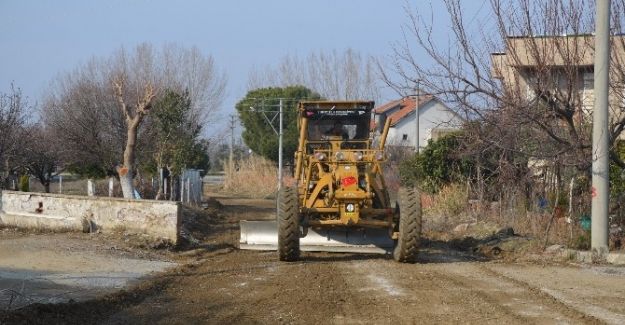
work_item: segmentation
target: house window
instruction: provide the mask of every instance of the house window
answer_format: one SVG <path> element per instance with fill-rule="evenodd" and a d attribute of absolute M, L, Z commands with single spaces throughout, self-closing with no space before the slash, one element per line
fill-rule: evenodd
<path fill-rule="evenodd" d="M 594 72 L 590 71 L 583 73 L 582 98 L 582 109 L 584 113 L 588 115 L 592 112 L 594 104 Z"/>
<path fill-rule="evenodd" d="M 407 134 L 403 134 L 402 136 L 402 140 L 404 141 L 408 140 L 408 135 Z"/>

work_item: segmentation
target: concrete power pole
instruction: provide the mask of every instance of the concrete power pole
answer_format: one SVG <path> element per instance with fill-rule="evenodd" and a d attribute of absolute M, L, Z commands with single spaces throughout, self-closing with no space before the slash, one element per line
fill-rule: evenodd
<path fill-rule="evenodd" d="M 283 99 L 280 99 L 279 102 L 279 135 L 278 133 L 279 138 L 278 169 L 278 191 L 280 191 L 282 186 L 282 182 L 283 154 Z"/>
<path fill-rule="evenodd" d="M 418 108 L 419 110 L 420 94 L 420 82 L 418 79 L 416 83 L 415 96 L 415 118 L 416 122 L 415 129 L 415 151 L 418 155 L 419 151 L 419 147 L 420 141 L 419 142 L 420 134 L 420 128 L 419 113 Z"/>
<path fill-rule="evenodd" d="M 600 254 L 605 254 L 608 250 L 608 226 L 609 192 L 609 169 L 608 108 L 609 69 L 610 11 L 611 0 L 596 0 L 596 12 L 594 78 L 595 101 L 593 115 L 592 158 L 592 209 L 591 244 L 592 250 Z"/>
<path fill-rule="evenodd" d="M 285 98 L 276 98 L 279 99 L 278 111 L 266 111 L 267 106 L 264 103 L 264 99 L 259 110 L 250 105 L 250 112 L 256 112 L 261 113 L 267 122 L 274 132 L 278 137 L 278 181 L 277 188 L 278 192 L 282 189 L 283 161 L 283 118 L 284 102 Z M 277 131 L 273 125 L 275 118 L 279 118 L 279 127 Z M 265 114 L 268 112 L 273 113 L 272 117 L 271 119 Z M 279 200 L 279 194 L 276 201 L 278 208 L 280 203 Z M 275 105 L 267 105 L 270 106 L 275 107 Z"/>

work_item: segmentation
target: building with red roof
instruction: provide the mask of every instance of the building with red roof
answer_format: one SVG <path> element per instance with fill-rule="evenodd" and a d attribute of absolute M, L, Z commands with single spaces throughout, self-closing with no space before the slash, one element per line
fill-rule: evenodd
<path fill-rule="evenodd" d="M 373 126 L 377 133 L 381 133 L 387 119 L 391 119 L 391 125 L 387 141 L 388 145 L 415 147 L 416 143 L 415 139 L 418 138 L 419 149 L 425 147 L 430 139 L 436 139 L 441 136 L 459 129 L 464 120 L 460 115 L 452 110 L 436 97 L 428 94 L 423 94 L 418 96 L 409 96 L 394 100 L 376 107 L 373 111 L 374 113 Z"/>

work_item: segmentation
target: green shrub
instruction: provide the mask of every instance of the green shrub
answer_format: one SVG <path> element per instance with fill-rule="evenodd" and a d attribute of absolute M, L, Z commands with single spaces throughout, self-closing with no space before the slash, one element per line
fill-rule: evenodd
<path fill-rule="evenodd" d="M 27 175 L 21 175 L 19 179 L 19 190 L 25 192 L 29 192 L 29 176 Z"/>
<path fill-rule="evenodd" d="M 400 167 L 400 175 L 402 184 L 406 186 L 412 186 L 417 185 L 424 190 L 431 193 L 437 192 L 445 185 L 455 182 L 461 182 L 468 177 L 472 170 L 473 162 L 465 158 L 460 157 L 458 154 L 460 148 L 459 133 L 455 133 L 443 137 L 435 141 L 430 140 L 427 147 L 419 153 L 408 159 L 401 162 Z"/>
<path fill-rule="evenodd" d="M 66 170 L 70 173 L 78 175 L 81 178 L 85 178 L 100 179 L 106 177 L 108 174 L 113 175 L 113 171 L 107 171 L 101 166 L 97 164 L 80 164 L 76 163 L 78 164 L 73 164 L 68 166 Z"/>

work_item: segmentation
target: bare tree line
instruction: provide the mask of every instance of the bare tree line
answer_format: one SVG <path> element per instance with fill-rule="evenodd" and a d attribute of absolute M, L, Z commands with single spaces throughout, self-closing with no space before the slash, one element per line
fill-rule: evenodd
<path fill-rule="evenodd" d="M 42 100 L 39 121 L 16 128 L 24 132 L 21 155 L 11 160 L 11 164 L 36 177 L 48 191 L 51 179 L 68 167 L 78 168 L 89 175 L 94 168 L 97 174 L 117 175 L 120 179 L 125 197 L 132 197 L 132 179 L 137 175 L 137 163 L 152 160 L 161 161 L 163 145 L 155 144 L 156 136 L 152 114 L 153 106 L 168 91 L 187 94 L 193 108 L 186 118 L 188 130 L 198 130 L 208 122 L 213 122 L 224 96 L 226 79 L 211 57 L 203 55 L 197 48 L 188 49 L 169 44 L 159 49 L 145 43 L 131 49 L 121 48 L 108 57 L 95 57 L 71 71 L 61 74 L 51 82 Z M 255 71 L 250 72 L 250 87 L 305 84 L 314 89 L 319 89 L 327 98 L 354 99 L 379 97 L 375 68 L 371 58 L 364 58 L 352 49 L 344 52 L 313 53 L 304 60 L 286 56 L 277 71 L 269 67 L 262 73 Z"/>
<path fill-rule="evenodd" d="M 11 161 L 15 159 L 19 156 L 19 148 L 22 143 L 21 139 L 23 132 L 22 126 L 26 124 L 28 115 L 31 108 L 23 96 L 21 90 L 12 84 L 9 91 L 5 93 L 0 93 L 0 164 L 1 162 L 0 170 L 4 171 L 2 177 L 2 183 L 8 182 L 8 177 L 12 170 Z"/>
<path fill-rule="evenodd" d="M 513 180 L 527 173 L 527 159 L 548 159 L 586 173 L 590 164 L 590 139 L 589 116 L 585 108 L 589 99 L 577 90 L 592 67 L 580 68 L 580 63 L 592 55 L 594 44 L 591 36 L 575 37 L 559 37 L 563 35 L 583 35 L 592 32 L 594 24 L 594 2 L 582 0 L 530 0 L 512 1 L 490 0 L 486 6 L 491 11 L 486 21 L 475 21 L 475 17 L 465 17 L 461 0 L 443 0 L 450 20 L 451 42 L 443 47 L 434 37 L 440 18 L 421 8 L 406 8 L 408 21 L 404 28 L 404 38 L 394 46 L 388 61 L 376 61 L 353 50 L 310 53 L 303 57 L 288 54 L 276 65 L 250 71 L 248 81 L 248 89 L 297 84 L 307 86 L 328 99 L 380 99 L 381 80 L 402 94 L 412 93 L 417 83 L 423 91 L 436 95 L 475 122 L 467 124 L 465 154 L 497 160 L 497 172 Z M 122 48 L 108 58 L 95 58 L 53 81 L 42 105 L 42 128 L 49 137 L 63 144 L 56 149 L 65 160 L 64 164 L 78 163 L 105 166 L 109 171 L 121 166 L 133 174 L 134 160 L 153 156 L 155 149 L 150 146 L 150 108 L 165 89 L 188 91 L 193 107 L 189 122 L 203 124 L 215 116 L 214 112 L 221 103 L 225 89 L 225 77 L 215 65 L 212 57 L 202 55 L 198 50 L 169 45 L 157 50 L 147 43 L 130 50 Z M 623 96 L 625 73 L 623 56 L 613 55 L 613 97 Z M 613 101 L 610 133 L 614 144 L 625 126 L 622 101 Z M 625 0 L 613 1 L 613 34 L 621 33 Z M 625 166 L 615 153 L 613 160 Z M 614 42 L 625 42 L 624 38 L 615 37 Z M 142 148 L 133 153 L 130 147 Z M 506 61 L 495 62 L 504 56 Z"/>
<path fill-rule="evenodd" d="M 268 66 L 262 69 L 256 69 L 249 72 L 248 85 L 248 90 L 267 87 L 280 87 L 296 85 L 302 85 L 317 92 L 322 96 L 329 99 L 343 100 L 366 99 L 378 100 L 380 96 L 380 81 L 377 73 L 374 59 L 370 57 L 364 57 L 358 52 L 352 49 L 347 49 L 342 52 L 336 50 L 328 52 L 312 52 L 302 58 L 295 55 L 288 55 L 282 58 L 276 66 Z"/>
<path fill-rule="evenodd" d="M 198 131 L 215 116 L 223 100 L 226 82 L 225 74 L 218 68 L 210 55 L 204 55 L 196 48 L 185 48 L 170 44 L 157 49 L 145 42 L 130 50 L 121 48 L 109 57 L 96 57 L 53 80 L 42 102 L 39 121 L 35 123 L 25 123 L 25 107 L 16 104 L 21 98 L 19 91 L 2 96 L 0 122 L 6 122 L 11 128 L 2 128 L 3 132 L 24 132 L 20 138 L 6 134 L 7 144 L 0 140 L 0 156 L 7 165 L 4 169 L 7 173 L 19 167 L 37 177 L 48 190 L 50 178 L 65 168 L 73 166 L 83 170 L 93 168 L 104 174 L 118 174 L 125 197 L 132 197 L 134 191 L 132 180 L 136 175 L 138 162 L 149 165 L 159 149 L 156 145 L 156 133 L 150 112 L 165 93 L 176 93 L 189 97 L 190 111 L 184 113 L 184 129 L 194 130 L 193 137 L 198 136 Z M 21 146 L 20 154 L 7 159 L 10 148 Z M 10 109 L 16 106 L 22 107 L 19 114 Z"/>

